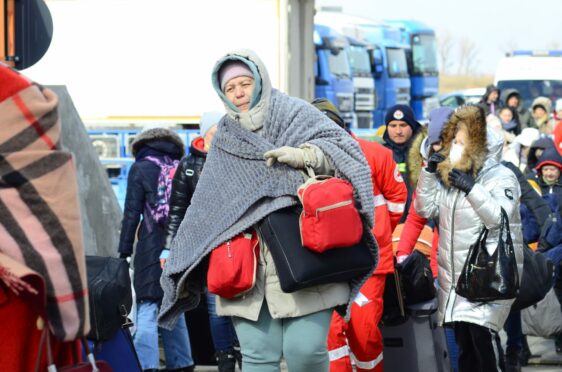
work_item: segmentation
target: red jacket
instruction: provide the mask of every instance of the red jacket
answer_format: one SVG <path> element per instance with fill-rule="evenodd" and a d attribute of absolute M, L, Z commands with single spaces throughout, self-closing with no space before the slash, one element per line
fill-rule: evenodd
<path fill-rule="evenodd" d="M 414 248 L 422 230 L 428 221 L 426 218 L 419 216 L 415 210 L 413 201 L 415 200 L 415 192 L 412 197 L 412 201 L 408 215 L 406 219 L 398 245 L 396 256 L 407 255 L 411 254 Z M 434 278 L 437 277 L 438 273 L 437 256 L 437 251 L 439 239 L 439 235 L 437 229 L 433 228 L 433 235 L 430 264 Z"/>
<path fill-rule="evenodd" d="M 356 138 L 371 168 L 373 188 L 375 203 L 375 225 L 373 229 L 373 233 L 379 246 L 379 262 L 375 274 L 386 274 L 394 271 L 394 267 L 392 245 L 392 234 L 401 217 L 404 212 L 405 205 L 407 198 L 407 189 L 399 170 L 393 158 L 392 151 L 377 143 L 363 140 Z"/>

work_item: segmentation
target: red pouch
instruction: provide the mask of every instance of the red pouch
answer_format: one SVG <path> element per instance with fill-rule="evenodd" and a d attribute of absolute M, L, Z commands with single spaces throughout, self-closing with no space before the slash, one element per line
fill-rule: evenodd
<path fill-rule="evenodd" d="M 321 253 L 329 249 L 353 246 L 361 241 L 363 230 L 362 220 L 354 203 L 353 190 L 351 183 L 342 179 L 326 176 L 318 176 L 308 179 L 298 190 L 298 196 L 303 206 L 303 210 L 300 216 L 300 226 L 302 245 L 316 252 Z"/>
<path fill-rule="evenodd" d="M 207 286 L 209 292 L 220 296 L 224 298 L 232 298 L 247 292 L 253 288 L 255 284 L 259 254 L 259 246 L 256 232 L 253 229 L 251 233 L 245 232 L 240 234 L 215 248 L 211 253 L 207 275 Z"/>

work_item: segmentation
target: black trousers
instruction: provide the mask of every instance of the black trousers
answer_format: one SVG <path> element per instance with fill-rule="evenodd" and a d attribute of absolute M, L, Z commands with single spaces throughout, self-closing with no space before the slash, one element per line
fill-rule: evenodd
<path fill-rule="evenodd" d="M 454 326 L 456 342 L 458 346 L 458 360 L 459 372 L 505 372 L 503 352 L 498 333 L 488 328 L 471 323 L 463 322 L 456 322 Z"/>

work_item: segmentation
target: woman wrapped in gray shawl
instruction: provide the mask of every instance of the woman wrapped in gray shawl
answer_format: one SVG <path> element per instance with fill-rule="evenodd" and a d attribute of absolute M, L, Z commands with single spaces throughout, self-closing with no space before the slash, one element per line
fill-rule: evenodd
<path fill-rule="evenodd" d="M 297 204 L 296 190 L 304 181 L 304 161 L 313 166 L 318 174 L 329 172 L 352 183 L 366 230 L 371 232 L 374 221 L 373 192 L 369 167 L 356 141 L 319 111 L 305 101 L 284 94 L 272 88 L 266 68 L 260 59 L 251 51 L 244 50 L 227 54 L 216 63 L 212 76 L 213 86 L 225 104 L 227 113 L 220 122 L 192 201 L 172 243 L 170 254 L 161 279 L 164 295 L 159 317 L 160 326 L 171 328 L 180 314 L 197 306 L 200 294 L 204 292 L 209 253 L 220 244 L 251 227 L 273 211 Z M 228 300 L 217 297 L 217 312 L 221 315 L 231 315 L 257 321 L 264 298 L 273 318 L 296 317 L 344 304 L 350 304 L 365 278 L 359 278 L 352 283 L 338 283 L 322 285 L 314 290 L 307 289 L 291 293 L 283 293 L 279 287 L 274 268 L 267 267 L 271 262 L 265 245 L 261 244 L 262 253 L 255 288 L 244 297 Z M 247 108 L 242 110 L 229 100 L 223 91 L 225 81 L 222 66 L 241 63 L 253 77 L 254 88 Z M 378 248 L 372 235 L 368 234 L 369 245 L 374 255 L 378 258 Z"/>

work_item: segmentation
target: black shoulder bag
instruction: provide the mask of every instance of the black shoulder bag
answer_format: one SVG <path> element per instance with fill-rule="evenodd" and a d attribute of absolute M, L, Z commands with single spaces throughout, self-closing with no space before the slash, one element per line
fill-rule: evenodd
<path fill-rule="evenodd" d="M 127 322 L 127 315 L 131 311 L 132 303 L 132 294 L 128 263 L 123 259 L 111 257 L 91 256 L 86 256 L 86 263 L 89 292 L 90 318 L 91 328 L 87 337 L 92 340 L 99 341 L 106 341 L 111 339 L 122 325 Z"/>
<path fill-rule="evenodd" d="M 289 293 L 315 285 L 347 281 L 365 276 L 375 266 L 375 259 L 364 239 L 356 245 L 350 247 L 331 249 L 322 253 L 315 252 L 303 246 L 300 235 L 299 216 L 302 208 L 298 206 L 286 208 L 273 212 L 262 220 L 258 225 L 259 234 L 267 244 L 272 256 L 277 271 L 282 291 Z M 369 233 L 368 229 L 364 229 L 363 234 Z"/>
<path fill-rule="evenodd" d="M 484 226 L 476 242 L 470 246 L 467 259 L 460 275 L 456 288 L 456 293 L 473 302 L 486 302 L 490 301 L 512 299 L 516 297 L 519 289 L 519 280 L 515 255 L 507 214 L 502 207 L 501 212 L 501 222 L 499 227 L 498 244 L 493 254 L 489 254 L 486 248 L 486 241 L 489 230 Z"/>

